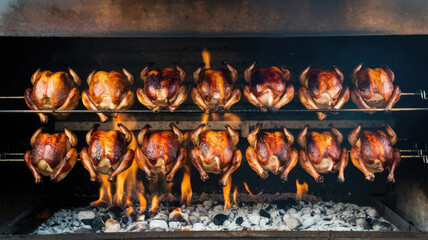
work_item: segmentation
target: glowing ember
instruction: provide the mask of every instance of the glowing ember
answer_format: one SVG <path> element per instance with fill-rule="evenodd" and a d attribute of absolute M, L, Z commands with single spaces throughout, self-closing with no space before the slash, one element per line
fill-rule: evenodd
<path fill-rule="evenodd" d="M 237 199 L 236 201 L 237 197 L 237 186 L 236 184 L 234 189 L 233 196 L 233 200 L 235 205 L 237 205 Z"/>
<path fill-rule="evenodd" d="M 190 167 L 187 165 L 183 166 L 184 172 L 183 178 L 181 184 L 181 204 L 186 203 L 187 206 L 189 206 L 191 202 L 192 194 L 191 180 L 191 176 Z"/>
<path fill-rule="evenodd" d="M 297 188 L 296 195 L 296 200 L 302 200 L 302 196 L 308 193 L 308 185 L 305 181 L 303 184 L 300 184 L 298 179 L 296 179 L 296 190 Z"/>
<path fill-rule="evenodd" d="M 140 208 L 139 212 L 141 213 L 145 211 L 147 208 L 147 201 L 143 194 L 141 192 L 139 195 L 139 200 Z"/>
<path fill-rule="evenodd" d="M 95 201 L 90 204 L 92 206 L 97 206 L 107 204 L 105 205 L 111 206 L 113 202 L 112 200 L 111 191 L 111 186 L 109 181 L 108 180 L 108 176 L 106 175 L 98 174 L 98 181 L 101 182 L 100 192 L 99 199 Z"/>
<path fill-rule="evenodd" d="M 153 212 L 155 212 L 157 210 L 158 206 L 158 196 L 156 195 L 154 195 L 152 199 L 150 211 Z"/>
<path fill-rule="evenodd" d="M 243 184 L 246 190 L 250 195 L 250 196 L 254 196 L 250 190 L 246 182 L 243 182 Z"/>
<path fill-rule="evenodd" d="M 203 61 L 205 65 L 205 67 L 206 69 L 211 68 L 210 63 L 210 54 L 208 50 L 207 49 L 203 49 L 202 54 Z"/>
<path fill-rule="evenodd" d="M 231 185 L 232 181 L 232 177 L 230 175 L 227 180 L 227 183 L 226 187 L 223 187 L 224 204 L 224 210 L 231 208 L 230 195 Z"/>
<path fill-rule="evenodd" d="M 182 213 L 180 208 L 177 208 L 175 209 L 170 213 L 169 218 L 172 219 L 176 219 L 180 218 Z"/>

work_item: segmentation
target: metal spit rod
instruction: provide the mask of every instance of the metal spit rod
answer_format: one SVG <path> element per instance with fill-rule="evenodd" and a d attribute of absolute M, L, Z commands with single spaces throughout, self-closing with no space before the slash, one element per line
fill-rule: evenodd
<path fill-rule="evenodd" d="M 419 90 L 416 92 L 401 93 L 401 96 L 419 96 L 424 100 L 428 100 L 428 95 L 425 90 Z M 0 96 L 0 99 L 24 99 L 24 96 Z M 295 94 L 295 97 L 299 95 L 297 94 L 299 93 Z"/>
<path fill-rule="evenodd" d="M 428 150 L 420 150 L 414 149 L 416 150 L 400 150 L 401 153 L 408 153 L 419 154 L 417 155 L 402 155 L 401 158 L 404 159 L 417 159 L 422 158 L 424 161 L 425 162 L 428 157 Z M 0 155 L 0 162 L 22 162 L 25 161 L 21 158 L 2 158 Z M 23 157 L 24 155 L 24 153 L 5 153 L 1 155 L 4 156 L 19 156 Z M 80 161 L 80 157 L 76 160 Z"/>
<path fill-rule="evenodd" d="M 380 112 L 394 112 L 407 111 L 405 112 L 414 111 L 428 111 L 428 108 L 416 108 L 393 108 L 389 110 L 384 108 L 370 109 L 280 109 L 276 111 L 281 113 L 302 112 L 363 112 L 367 111 Z M 0 113 L 150 113 L 153 111 L 148 109 L 134 110 L 7 110 L 1 109 Z M 249 113 L 253 112 L 256 113 L 262 111 L 259 109 L 254 108 L 252 109 L 236 109 L 222 110 L 222 109 L 211 111 L 214 113 L 221 113 L 225 112 L 234 113 Z M 172 113 L 202 113 L 205 111 L 198 109 L 178 109 Z M 165 110 L 160 110 L 161 113 L 171 113 L 169 110 L 163 109 Z"/>

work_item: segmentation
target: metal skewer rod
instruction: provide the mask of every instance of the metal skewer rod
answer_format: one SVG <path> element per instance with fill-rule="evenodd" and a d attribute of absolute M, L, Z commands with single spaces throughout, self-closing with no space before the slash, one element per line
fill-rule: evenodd
<path fill-rule="evenodd" d="M 424 91 L 418 91 L 420 92 L 415 92 L 401 93 L 401 96 L 419 96 L 424 95 Z M 0 96 L 0 99 L 24 99 L 24 96 Z M 295 96 L 299 95 L 297 94 L 299 93 L 295 94 Z"/>
<path fill-rule="evenodd" d="M 309 112 L 363 112 L 367 111 L 378 112 L 399 112 L 403 111 L 407 112 L 412 111 L 428 111 L 428 108 L 413 108 L 393 108 L 389 110 L 384 108 L 370 109 L 306 109 L 280 109 L 275 112 L 284 113 Z M 152 110 L 147 109 L 135 110 L 9 110 L 1 109 L 0 113 L 152 113 Z M 255 113 L 262 112 L 261 110 L 256 108 L 250 109 L 243 109 L 215 110 L 211 113 L 249 113 L 253 112 Z M 203 110 L 197 109 L 178 109 L 172 113 L 205 113 Z M 171 113 L 169 110 L 163 109 L 165 110 L 160 110 L 161 113 Z"/>

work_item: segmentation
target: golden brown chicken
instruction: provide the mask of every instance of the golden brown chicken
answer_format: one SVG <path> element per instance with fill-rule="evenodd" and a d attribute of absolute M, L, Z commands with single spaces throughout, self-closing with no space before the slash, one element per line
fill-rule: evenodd
<path fill-rule="evenodd" d="M 89 88 L 82 91 L 82 100 L 85 107 L 90 110 L 126 110 L 131 108 L 135 100 L 135 94 L 130 88 L 134 83 L 134 78 L 124 67 L 122 70 L 124 74 L 116 71 L 107 72 L 103 71 L 93 72 L 88 76 L 87 81 Z M 107 121 L 108 117 L 103 113 L 97 113 L 100 118 L 101 122 Z M 112 116 L 116 117 L 118 113 L 113 113 Z"/>
<path fill-rule="evenodd" d="M 39 69 L 32 75 L 31 80 L 34 89 L 30 88 L 26 89 L 24 96 L 26 102 L 30 109 L 35 110 L 70 110 L 75 109 L 79 101 L 79 92 L 78 88 L 80 85 L 81 81 L 77 74 L 69 67 L 69 74 L 61 71 L 60 72 L 42 71 Z M 37 113 L 42 123 L 47 123 L 48 119 L 47 115 L 43 113 Z M 64 119 L 71 113 L 53 113 L 54 116 L 59 119 Z"/>
<path fill-rule="evenodd" d="M 290 80 L 290 72 L 282 66 L 279 68 L 275 66 L 267 67 L 255 67 L 256 62 L 252 62 L 254 63 L 246 69 L 244 73 L 244 78 L 247 83 L 244 88 L 244 95 L 250 103 L 264 111 L 271 109 L 276 110 L 289 103 L 294 98 L 294 86 L 286 83 Z"/>
<path fill-rule="evenodd" d="M 40 183 L 42 181 L 40 174 L 44 176 L 50 176 L 51 181 L 58 182 L 67 176 L 68 174 L 74 166 L 76 162 L 78 154 L 74 147 L 77 145 L 77 139 L 75 135 L 66 128 L 61 132 L 53 134 L 43 133 L 43 128 L 40 128 L 35 132 L 31 138 L 31 142 L 32 150 L 25 153 L 24 157 L 24 161 L 27 167 L 29 168 L 33 175 L 36 183 Z"/>
<path fill-rule="evenodd" d="M 334 67 L 334 70 L 328 70 L 312 69 L 308 67 L 300 74 L 299 81 L 301 85 L 299 92 L 299 97 L 302 104 L 308 109 L 340 109 L 349 99 L 350 91 L 348 86 L 342 91 L 342 84 L 344 80 L 344 77 L 342 73 L 338 68 Z M 327 115 L 322 112 L 317 112 L 319 121 L 325 119 Z"/>
<path fill-rule="evenodd" d="M 247 139 L 250 145 L 246 151 L 246 158 L 250 166 L 261 178 L 266 179 L 268 176 L 268 171 L 276 175 L 281 173 L 281 180 L 286 181 L 289 173 L 296 165 L 298 161 L 298 153 L 296 149 L 291 147 L 294 141 L 293 135 L 283 126 L 283 132 L 260 132 L 261 124 L 257 124 L 256 128 L 248 135 Z"/>
<path fill-rule="evenodd" d="M 353 86 L 351 93 L 351 99 L 360 109 L 371 109 L 379 107 L 384 107 L 389 110 L 399 101 L 401 94 L 399 86 L 394 87 L 393 83 L 395 78 L 395 75 L 389 67 L 370 69 L 372 68 L 362 68 L 362 64 L 359 64 L 353 71 L 351 75 L 351 79 Z M 375 113 L 372 111 L 366 111 L 369 113 Z"/>
<path fill-rule="evenodd" d="M 155 173 L 161 173 L 164 175 L 167 182 L 172 182 L 175 174 L 185 163 L 187 157 L 185 148 L 181 145 L 183 141 L 183 135 L 179 129 L 172 123 L 170 125 L 172 131 L 149 131 L 150 125 L 146 125 L 140 132 L 138 135 L 138 142 L 141 147 L 136 150 L 135 160 L 141 169 L 145 172 L 147 179 L 151 180 Z"/>
<path fill-rule="evenodd" d="M 321 133 L 315 132 L 307 132 L 308 127 L 305 127 L 298 136 L 298 143 L 302 149 L 299 152 L 299 161 L 302 168 L 312 176 L 316 181 L 320 183 L 324 181 L 324 177 L 319 174 L 339 171 L 337 180 L 340 182 L 345 182 L 344 171 L 348 163 L 348 152 L 346 148 L 339 148 L 343 140 L 343 136 L 336 128 L 331 128 L 331 132 L 325 132 Z"/>
<path fill-rule="evenodd" d="M 140 76 L 144 83 L 144 88 L 137 88 L 137 97 L 141 104 L 157 113 L 161 109 L 167 108 L 172 112 L 187 99 L 187 89 L 184 83 L 186 79 L 186 73 L 180 66 L 176 65 L 175 68 L 166 68 L 162 70 L 156 69 L 151 70 L 149 66 L 146 67 L 141 71 Z"/>
<path fill-rule="evenodd" d="M 120 123 L 117 124 L 119 130 L 103 131 L 97 129 L 98 125 L 96 125 L 86 134 L 86 141 L 89 147 L 84 147 L 81 151 L 80 155 L 81 161 L 86 170 L 89 172 L 91 181 L 96 181 L 96 173 L 109 175 L 108 181 L 115 182 L 118 175 L 129 168 L 132 164 L 134 155 L 134 151 L 126 148 L 131 142 L 133 137 L 131 132 L 125 126 Z"/>
<path fill-rule="evenodd" d="M 366 180 L 373 181 L 375 177 L 374 173 L 382 172 L 386 169 L 389 170 L 388 181 L 395 182 L 394 173 L 401 160 L 401 155 L 399 149 L 393 147 L 397 141 L 397 136 L 393 129 L 388 125 L 385 126 L 385 131 L 377 130 L 376 132 L 368 131 L 361 131 L 362 127 L 359 124 L 348 136 L 348 140 L 351 146 L 351 158 L 352 162 L 360 171 L 364 173 Z"/>
<path fill-rule="evenodd" d="M 202 180 L 204 181 L 209 178 L 207 172 L 218 174 L 223 174 L 220 180 L 220 184 L 223 186 L 227 186 L 227 180 L 232 173 L 240 166 L 242 159 L 242 155 L 240 150 L 233 150 L 239 141 L 239 134 L 228 125 L 225 126 L 227 131 L 219 131 L 205 130 L 205 124 L 201 124 L 191 135 L 191 139 L 194 146 L 190 151 L 190 158 L 192 163 L 196 168 L 200 174 Z"/>
<path fill-rule="evenodd" d="M 195 104 L 207 114 L 211 111 L 221 109 L 229 110 L 229 108 L 240 100 L 241 94 L 240 89 L 234 85 L 238 78 L 238 72 L 230 64 L 226 63 L 226 66 L 229 71 L 222 69 L 204 69 L 203 67 L 199 67 L 193 74 L 194 81 L 197 85 L 192 88 L 191 95 Z"/>

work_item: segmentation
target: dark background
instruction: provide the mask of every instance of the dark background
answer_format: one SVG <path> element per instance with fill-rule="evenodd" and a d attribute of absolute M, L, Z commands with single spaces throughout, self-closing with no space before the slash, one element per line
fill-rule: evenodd
<path fill-rule="evenodd" d="M 426 55 L 428 51 L 427 36 L 365 36 L 363 37 L 303 37 L 281 38 L 99 38 L 22 38 L 6 37 L 0 38 L 3 61 L 0 85 L 0 96 L 22 96 L 26 88 L 31 87 L 30 77 L 37 69 L 59 71 L 65 71 L 69 67 L 73 68 L 82 80 L 81 91 L 87 87 L 86 78 L 92 70 L 119 70 L 124 67 L 133 74 L 136 80 L 133 89 L 143 85 L 138 74 L 148 63 L 155 63 L 155 67 L 163 68 L 178 63 L 188 72 L 187 83 L 192 86 L 191 74 L 202 63 L 201 50 L 206 47 L 211 53 L 211 64 L 213 68 L 223 67 L 222 60 L 228 60 L 240 73 L 237 85 L 244 86 L 243 71 L 256 59 L 260 65 L 285 65 L 291 72 L 291 81 L 297 90 L 299 85 L 297 81 L 298 74 L 308 65 L 318 68 L 331 68 L 334 64 L 345 74 L 345 86 L 350 86 L 349 76 L 353 68 L 362 62 L 368 67 L 376 67 L 387 65 L 395 72 L 396 82 L 404 92 L 415 92 L 419 89 L 428 89 L 428 83 L 425 72 L 428 66 Z M 325 183 L 318 184 L 298 165 L 291 171 L 288 182 L 282 183 L 278 177 L 271 174 L 267 180 L 261 180 L 250 168 L 244 158 L 241 166 L 233 175 L 233 185 L 237 184 L 239 191 L 245 192 L 241 183 L 246 180 L 253 193 L 295 192 L 295 178 L 308 182 L 310 192 L 319 195 L 331 194 L 336 195 L 357 194 L 394 195 L 396 185 L 386 183 L 386 173 L 377 174 L 375 182 L 366 182 L 362 173 L 355 168 L 350 161 L 345 173 L 346 182 L 342 184 L 336 183 L 337 174 L 325 174 Z M 98 184 L 89 182 L 89 175 L 78 161 L 67 178 L 57 184 L 50 183 L 47 177 L 43 184 L 35 185 L 32 175 L 23 162 L 0 162 L 0 183 L 2 190 L 1 198 L 15 197 L 23 195 L 74 196 L 82 196 L 91 195 L 97 198 Z M 395 129 L 400 139 L 396 146 L 402 149 L 411 149 L 414 142 L 422 146 L 427 143 L 426 112 L 395 112 L 388 114 L 381 112 L 371 115 L 360 112 L 356 113 L 343 112 L 338 115 L 329 115 L 325 121 L 344 119 L 382 119 L 395 120 Z M 2 114 L 0 128 L 0 154 L 7 152 L 24 152 L 30 149 L 29 141 L 31 136 L 41 125 L 37 114 Z M 396 183 L 406 187 L 407 176 L 414 178 L 421 184 L 427 184 L 426 169 L 421 159 L 403 159 L 396 173 Z M 238 114 L 242 120 L 267 120 L 271 119 L 316 120 L 316 113 L 257 113 L 259 114 Z M 147 119 L 169 121 L 192 120 L 201 120 L 201 113 L 182 114 L 178 113 L 162 114 L 143 113 L 134 115 L 142 122 Z M 218 184 L 219 177 L 211 174 L 208 182 L 202 182 L 192 165 L 192 184 L 194 192 L 222 192 Z M 403 96 L 395 107 L 427 107 L 428 103 L 423 101 L 417 96 Z M 16 100 L 0 100 L 1 109 L 28 109 L 23 99 Z M 67 120 L 99 121 L 95 114 L 73 114 Z M 232 108 L 253 108 L 242 95 L 241 102 Z M 80 151 L 85 144 L 84 139 L 85 132 L 78 132 L 79 145 L 76 149 Z M 296 99 L 284 108 L 297 109 L 303 108 Z M 244 154 L 248 144 L 246 139 L 241 139 L 238 147 Z M 45 127 L 53 133 L 55 119 L 50 115 L 50 121 Z M 345 137 L 355 126 L 350 126 L 340 130 Z M 132 109 L 145 109 L 137 100 Z M 189 96 L 185 106 L 195 109 Z M 357 108 L 351 100 L 343 108 Z M 174 184 L 173 191 L 179 195 L 179 184 Z M 176 183 L 181 180 L 182 172 L 176 175 Z M 77 109 L 85 109 L 80 102 Z M 292 130 L 296 137 L 299 131 Z M 349 148 L 347 141 L 342 145 Z"/>

